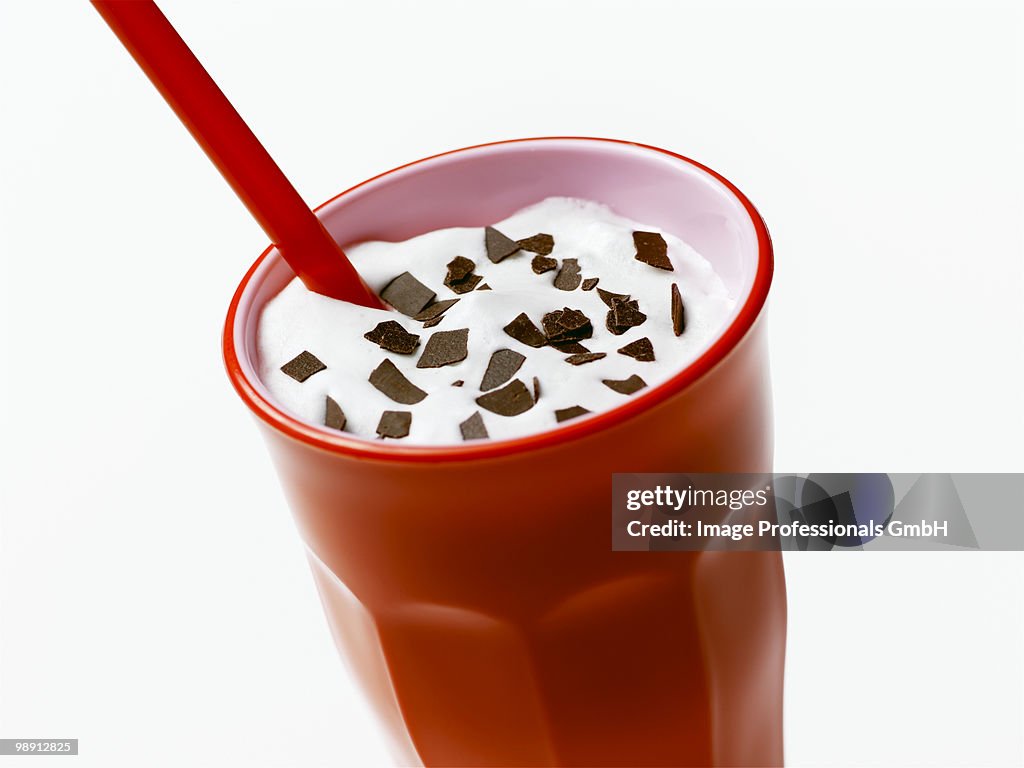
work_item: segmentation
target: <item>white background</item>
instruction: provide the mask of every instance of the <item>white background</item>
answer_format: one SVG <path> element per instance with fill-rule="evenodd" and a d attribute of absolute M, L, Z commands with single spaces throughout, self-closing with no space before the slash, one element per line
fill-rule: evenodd
<path fill-rule="evenodd" d="M 627 138 L 679 151 L 725 173 L 759 205 L 773 235 L 778 260 L 769 321 L 777 420 L 777 469 L 797 471 L 1024 471 L 1024 246 L 1022 242 L 1022 22 L 1009 5 L 982 3 L 713 3 L 654 2 L 206 3 L 165 0 L 164 10 L 311 204 L 394 165 L 451 148 L 517 136 L 572 134 Z M 2 2 L 2 258 L 0 625 L 0 737 L 79 737 L 81 757 L 52 759 L 55 765 L 372 766 L 389 762 L 379 732 L 335 654 L 292 523 L 252 421 L 221 371 L 219 335 L 229 296 L 266 239 L 93 10 L 85 2 Z M 789 556 L 790 631 L 786 699 L 787 760 L 791 765 L 1024 765 L 1024 554 Z"/>

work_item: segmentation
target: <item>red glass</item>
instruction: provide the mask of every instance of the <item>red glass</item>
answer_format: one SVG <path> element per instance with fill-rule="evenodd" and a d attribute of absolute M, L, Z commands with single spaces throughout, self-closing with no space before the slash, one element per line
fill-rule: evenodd
<path fill-rule="evenodd" d="M 739 310 L 716 342 L 676 376 L 631 398 L 621 407 L 549 432 L 512 440 L 439 447 L 408 446 L 398 441 L 361 441 L 301 422 L 273 403 L 254 375 L 258 310 L 290 277 L 273 248 L 264 253 L 243 280 L 229 308 L 224 339 L 226 366 L 236 390 L 258 419 L 306 548 L 334 638 L 386 728 L 399 762 L 434 766 L 563 765 L 778 765 L 782 763 L 782 701 L 786 606 L 781 554 L 774 552 L 612 552 L 610 502 L 612 472 L 765 472 L 773 469 L 770 391 L 763 311 L 772 275 L 772 245 L 760 216 L 739 190 L 710 169 L 664 150 L 605 139 L 559 138 L 505 142 L 459 150 L 395 169 L 349 190 L 318 209 L 326 227 L 343 246 L 364 239 L 401 239 L 443 226 L 488 224 L 550 194 L 588 197 L 686 239 L 714 262 L 739 294 Z"/>

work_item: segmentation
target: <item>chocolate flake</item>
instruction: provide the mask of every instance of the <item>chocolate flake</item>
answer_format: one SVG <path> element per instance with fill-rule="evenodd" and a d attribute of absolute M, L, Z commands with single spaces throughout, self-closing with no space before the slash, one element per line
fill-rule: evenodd
<path fill-rule="evenodd" d="M 476 290 L 483 291 L 489 291 L 493 289 L 487 284 L 483 284 Z"/>
<path fill-rule="evenodd" d="M 419 344 L 419 336 L 408 332 L 398 321 L 389 320 L 380 323 L 372 330 L 364 334 L 364 338 L 389 351 L 399 354 L 411 354 Z"/>
<path fill-rule="evenodd" d="M 606 316 L 606 328 L 615 335 L 620 335 L 633 327 L 640 325 L 647 320 L 647 316 L 639 310 L 639 305 L 637 301 L 628 297 L 624 299 L 612 298 L 611 303 L 611 309 Z"/>
<path fill-rule="evenodd" d="M 597 285 L 599 281 L 599 278 L 587 278 L 582 281 L 582 291 L 590 291 L 594 289 Z"/>
<path fill-rule="evenodd" d="M 443 284 L 457 294 L 463 294 L 474 290 L 483 278 L 479 275 L 473 274 L 476 265 L 473 261 L 462 256 L 457 256 L 447 264 L 447 273 Z"/>
<path fill-rule="evenodd" d="M 598 287 L 597 291 L 600 298 L 609 308 L 613 308 L 613 301 L 618 300 L 629 300 L 631 296 L 624 294 L 619 294 L 604 290 Z"/>
<path fill-rule="evenodd" d="M 449 285 L 448 286 L 454 293 L 461 295 L 473 291 L 483 278 L 479 275 L 472 275 L 460 282 Z"/>
<path fill-rule="evenodd" d="M 610 295 L 607 304 L 611 307 L 604 319 L 604 324 L 607 329 L 616 336 L 620 336 L 631 329 L 643 324 L 647 320 L 647 315 L 640 311 L 640 302 L 628 296 L 622 297 L 615 295 Z"/>
<path fill-rule="evenodd" d="M 624 395 L 630 395 L 646 387 L 646 382 L 639 376 L 635 374 L 624 380 L 619 380 L 603 379 L 601 382 L 614 391 Z"/>
<path fill-rule="evenodd" d="M 417 368 L 436 368 L 462 361 L 467 357 L 468 328 L 437 332 L 430 336 L 417 364 Z"/>
<path fill-rule="evenodd" d="M 457 387 L 461 387 L 464 385 L 464 381 L 460 379 L 461 380 L 456 380 L 452 382 L 452 386 Z"/>
<path fill-rule="evenodd" d="M 593 327 L 588 317 L 579 310 L 566 307 L 546 314 L 541 320 L 544 332 L 549 342 L 553 344 L 562 342 L 579 341 L 593 336 Z"/>
<path fill-rule="evenodd" d="M 404 438 L 409 434 L 412 418 L 411 412 L 405 411 L 384 411 L 376 428 L 377 434 L 382 438 Z"/>
<path fill-rule="evenodd" d="M 645 337 L 628 344 L 617 350 L 621 354 L 631 357 L 638 361 L 644 362 L 655 361 L 655 356 L 654 349 L 650 340 Z"/>
<path fill-rule="evenodd" d="M 439 301 L 436 301 L 430 304 L 419 313 L 412 318 L 417 321 L 428 321 L 439 317 L 460 300 L 456 298 Z"/>
<path fill-rule="evenodd" d="M 534 273 L 539 275 L 556 268 L 558 264 L 557 259 L 552 258 L 542 255 L 535 255 L 531 262 L 531 268 Z"/>
<path fill-rule="evenodd" d="M 565 362 L 569 363 L 576 366 L 595 361 L 603 358 L 607 356 L 606 353 L 589 353 L 575 354 L 565 358 Z"/>
<path fill-rule="evenodd" d="M 412 384 L 396 366 L 390 360 L 386 359 L 369 375 L 369 382 L 377 389 L 394 401 L 403 404 L 410 405 L 421 402 L 428 394 Z"/>
<path fill-rule="evenodd" d="M 532 381 L 533 387 L 533 396 L 535 404 L 539 400 L 541 392 L 539 377 L 534 376 Z"/>
<path fill-rule="evenodd" d="M 479 405 L 487 410 L 502 416 L 514 416 L 525 412 L 533 407 L 534 402 L 530 392 L 520 379 L 514 379 L 512 382 L 503 387 L 480 396 L 475 400 Z"/>
<path fill-rule="evenodd" d="M 445 318 L 443 314 L 423 322 L 423 328 L 428 328 L 433 327 L 437 325 Z"/>
<path fill-rule="evenodd" d="M 545 335 L 538 329 L 525 313 L 521 313 L 508 324 L 503 329 L 508 335 L 526 345 L 535 348 L 543 347 L 547 342 Z"/>
<path fill-rule="evenodd" d="M 520 246 L 515 242 L 499 231 L 491 227 L 485 227 L 485 246 L 487 255 L 491 262 L 498 263 L 519 250 Z"/>
<path fill-rule="evenodd" d="M 577 405 L 566 408 L 557 410 L 555 412 L 556 421 L 560 423 L 567 420 L 573 419 L 591 412 L 589 410 Z"/>
<path fill-rule="evenodd" d="M 556 342 L 550 343 L 550 346 L 560 352 L 567 354 L 590 353 L 590 349 L 575 341 L 569 341 L 567 342 Z"/>
<path fill-rule="evenodd" d="M 517 244 L 520 249 L 544 256 L 551 253 L 555 244 L 554 238 L 549 234 L 543 233 L 539 233 L 535 235 L 518 241 Z"/>
<path fill-rule="evenodd" d="M 345 415 L 338 403 L 329 396 L 325 397 L 325 426 L 341 431 L 344 430 L 347 420 Z"/>
<path fill-rule="evenodd" d="M 581 280 L 580 268 L 577 259 L 573 259 L 567 258 L 562 261 L 562 265 L 554 280 L 554 285 L 557 289 L 565 291 L 571 291 L 579 287 Z"/>
<path fill-rule="evenodd" d="M 480 391 L 487 391 L 495 388 L 509 381 L 522 365 L 526 358 L 520 353 L 507 349 L 501 349 L 494 352 L 491 357 L 480 385 Z"/>
<path fill-rule="evenodd" d="M 660 233 L 637 231 L 633 231 L 633 238 L 636 249 L 635 259 L 654 267 L 673 272 L 673 267 L 667 255 L 667 244 L 663 237 Z"/>
<path fill-rule="evenodd" d="M 288 362 L 281 366 L 280 370 L 290 377 L 301 383 L 305 381 L 315 374 L 326 369 L 326 365 L 308 351 L 304 351 Z"/>
<path fill-rule="evenodd" d="M 398 311 L 408 316 L 413 317 L 422 311 L 434 298 L 436 294 L 407 271 L 395 278 L 381 291 L 380 296 L 387 303 Z"/>
<path fill-rule="evenodd" d="M 460 423 L 459 427 L 464 441 L 479 439 L 485 439 L 489 437 L 488 433 L 484 424 L 481 413 L 478 411 L 464 421 Z"/>
<path fill-rule="evenodd" d="M 461 281 L 475 271 L 475 262 L 463 256 L 456 256 L 452 261 L 447 264 L 447 273 L 444 282 L 446 286 L 452 283 Z"/>
<path fill-rule="evenodd" d="M 677 284 L 673 283 L 671 287 L 671 314 L 674 334 L 679 337 L 685 330 L 686 325 L 685 318 L 685 308 L 683 304 L 680 292 Z"/>

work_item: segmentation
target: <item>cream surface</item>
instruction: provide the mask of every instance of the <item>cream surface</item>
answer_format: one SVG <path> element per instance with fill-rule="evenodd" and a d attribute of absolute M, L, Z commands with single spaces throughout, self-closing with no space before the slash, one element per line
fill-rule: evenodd
<path fill-rule="evenodd" d="M 345 412 L 347 435 L 378 440 L 375 430 L 384 411 L 410 411 L 413 420 L 405 444 L 434 445 L 463 443 L 459 424 L 479 410 L 490 439 L 506 439 L 559 428 L 554 411 L 580 405 L 593 413 L 609 410 L 648 390 L 625 396 L 603 384 L 602 379 L 622 380 L 638 374 L 650 388 L 665 381 L 699 356 L 721 332 L 734 304 L 712 266 L 685 242 L 663 232 L 674 271 L 660 270 L 635 259 L 634 231 L 659 232 L 656 228 L 620 217 L 604 205 L 576 199 L 548 198 L 492 225 L 514 241 L 547 232 L 554 237 L 553 259 L 577 258 L 583 278 L 599 277 L 598 288 L 634 297 L 648 320 L 620 335 L 613 335 L 604 324 L 608 308 L 596 290 L 560 290 L 553 285 L 558 269 L 538 275 L 530 268 L 534 253 L 521 250 L 495 265 L 486 256 L 483 228 L 453 228 L 435 231 L 401 242 L 367 242 L 346 248 L 348 255 L 369 286 L 379 293 L 396 276 L 407 271 L 437 294 L 436 300 L 460 298 L 431 329 L 400 313 L 357 307 L 310 292 L 296 278 L 262 310 L 258 332 L 260 378 L 283 409 L 314 425 L 324 426 L 326 397 L 332 397 Z M 608 357 L 578 366 L 566 362 L 567 355 L 551 347 L 531 348 L 510 337 L 502 328 L 524 311 L 539 329 L 546 313 L 566 307 L 582 311 L 593 323 L 593 336 L 581 342 L 592 352 L 606 352 Z M 534 376 L 540 381 L 540 397 L 529 411 L 516 416 L 502 416 L 482 408 L 474 401 L 483 394 L 479 386 L 493 351 L 513 349 L 527 358 L 514 376 L 531 388 Z M 435 332 L 469 328 L 467 359 L 438 369 L 415 367 L 430 336 Z M 387 358 L 428 396 L 412 406 L 395 402 L 368 382 L 369 373 Z M 388 352 L 362 336 L 384 320 L 395 320 L 421 340 L 411 356 Z M 458 295 L 443 284 L 447 265 L 457 254 L 472 260 L 488 289 Z M 305 350 L 328 366 L 301 383 L 279 368 Z M 686 314 L 686 330 L 678 337 L 673 332 L 670 293 L 672 283 L 678 284 Z M 652 342 L 656 360 L 643 363 L 616 351 L 645 336 Z"/>

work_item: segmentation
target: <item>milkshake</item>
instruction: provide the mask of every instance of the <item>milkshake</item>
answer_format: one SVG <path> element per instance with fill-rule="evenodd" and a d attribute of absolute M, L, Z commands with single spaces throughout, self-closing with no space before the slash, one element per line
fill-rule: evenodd
<path fill-rule="evenodd" d="M 226 368 L 235 390 L 256 416 L 295 519 L 335 641 L 378 716 L 399 764 L 428 766 L 779 765 L 782 761 L 782 680 L 785 644 L 785 591 L 780 552 L 617 552 L 610 549 L 608 511 L 614 472 L 766 472 L 772 464 L 771 408 L 763 311 L 773 273 L 771 238 L 753 205 L 724 176 L 674 153 L 625 141 L 581 138 L 523 139 L 465 148 L 410 163 L 356 185 L 312 213 L 154 3 L 96 2 L 96 6 L 274 242 L 245 275 L 229 306 L 223 339 Z M 376 308 L 378 294 L 393 310 L 364 310 L 309 292 L 304 288 Z M 237 537 L 223 540 L 225 562 L 247 539 L 242 522 Z"/>
<path fill-rule="evenodd" d="M 735 303 L 708 261 L 680 239 L 653 226 L 617 215 L 607 206 L 581 199 L 550 197 L 489 226 L 440 229 L 400 242 L 373 241 L 346 247 L 346 252 L 365 280 L 390 306 L 390 311 L 361 307 L 312 293 L 296 278 L 264 308 L 259 327 L 260 376 L 272 395 L 294 415 L 310 423 L 365 439 L 399 439 L 415 445 L 455 444 L 472 440 L 507 439 L 558 428 L 561 424 L 615 408 L 639 392 L 668 380 L 700 355 L 721 330 Z"/>
<path fill-rule="evenodd" d="M 364 310 L 308 293 L 276 248 L 269 249 L 244 278 L 226 318 L 225 359 L 235 389 L 256 415 L 304 545 L 335 641 L 387 733 L 389 744 L 401 765 L 779 765 L 782 760 L 782 678 L 785 643 L 785 592 L 779 552 L 619 552 L 611 550 L 610 505 L 613 472 L 770 472 L 773 449 L 764 311 L 772 271 L 771 241 L 753 206 L 721 176 L 671 153 L 623 142 L 588 139 L 536 139 L 474 147 L 419 161 L 357 185 L 317 210 L 324 224 L 389 310 Z"/>

